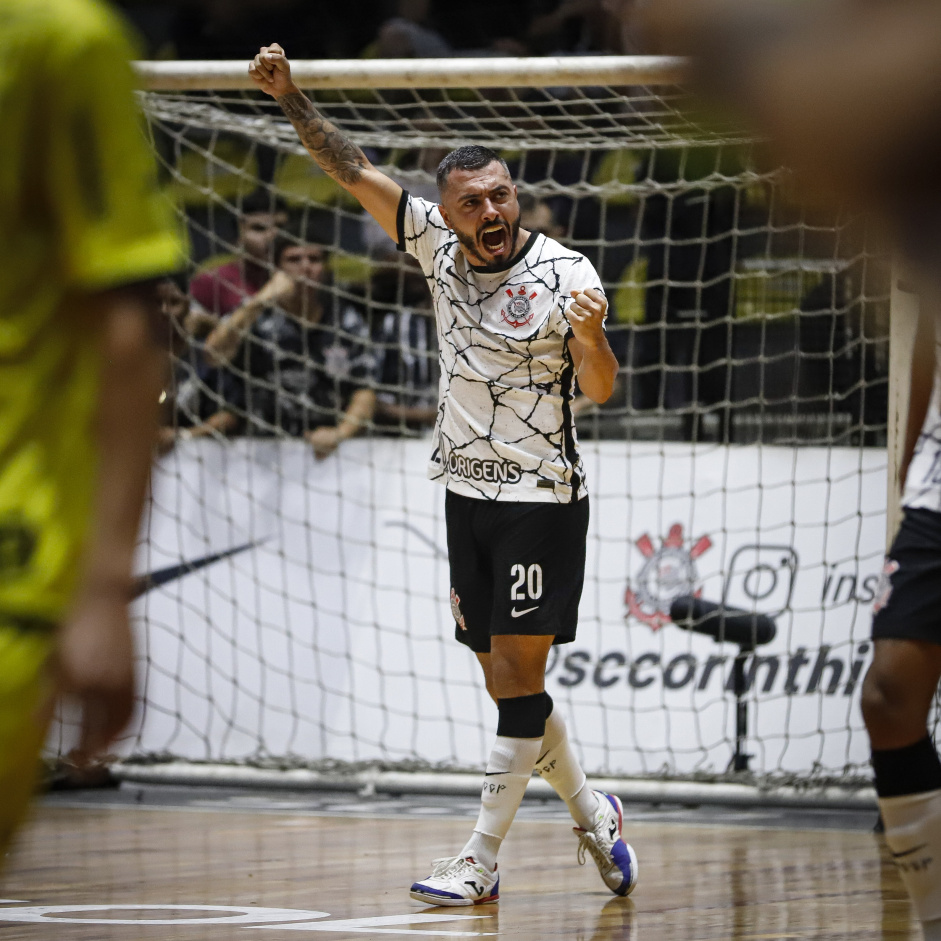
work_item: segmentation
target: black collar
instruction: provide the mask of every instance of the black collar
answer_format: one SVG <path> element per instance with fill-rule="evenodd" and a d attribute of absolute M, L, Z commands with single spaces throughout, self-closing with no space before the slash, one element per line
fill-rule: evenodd
<path fill-rule="evenodd" d="M 468 262 L 468 267 L 475 272 L 483 274 L 491 274 L 505 271 L 516 265 L 529 251 L 532 247 L 539 233 L 534 231 L 530 233 L 529 237 L 518 253 L 499 266 L 479 266 L 473 265 Z"/>

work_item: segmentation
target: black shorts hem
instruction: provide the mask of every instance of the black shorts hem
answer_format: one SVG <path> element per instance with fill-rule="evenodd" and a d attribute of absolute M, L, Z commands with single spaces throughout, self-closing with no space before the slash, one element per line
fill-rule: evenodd
<path fill-rule="evenodd" d="M 931 643 L 935 645 L 941 646 L 941 629 L 936 622 L 921 624 L 905 624 L 893 623 L 881 626 L 877 629 L 874 621 L 871 637 L 872 641 L 885 640 L 905 640 Z"/>
<path fill-rule="evenodd" d="M 455 626 L 455 640 L 477 653 L 490 653 L 491 647 L 491 637 L 502 635 L 509 636 L 515 634 L 525 636 L 552 636 L 552 631 L 544 632 L 540 631 L 524 632 L 519 631 L 493 632 L 488 635 L 480 635 L 474 634 Z M 576 637 L 575 630 L 554 634 L 553 646 L 575 642 Z"/>
<path fill-rule="evenodd" d="M 873 640 L 888 639 L 921 641 L 941 645 L 941 514 L 925 509 L 906 509 L 902 524 L 889 552 L 877 592 L 871 635 Z"/>

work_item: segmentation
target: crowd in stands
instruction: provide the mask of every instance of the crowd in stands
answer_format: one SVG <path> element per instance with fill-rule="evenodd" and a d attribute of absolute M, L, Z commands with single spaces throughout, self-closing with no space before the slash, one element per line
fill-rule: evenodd
<path fill-rule="evenodd" d="M 433 424 L 437 413 L 437 360 L 435 333 L 423 280 L 417 306 L 378 306 L 338 288 L 333 282 L 329 246 L 313 238 L 303 216 L 290 215 L 282 204 L 261 193 L 243 203 L 234 256 L 208 260 L 188 281 L 182 276 L 164 279 L 156 285 L 173 365 L 164 397 L 164 418 L 158 449 L 164 454 L 179 440 L 210 436 L 289 436 L 307 439 L 318 459 L 331 454 L 342 441 L 364 431 L 407 433 Z"/>
<path fill-rule="evenodd" d="M 263 186 L 241 202 L 232 254 L 201 259 L 189 278 L 165 279 L 158 287 L 174 368 L 167 388 L 160 451 L 169 451 L 177 440 L 211 436 L 289 436 L 307 439 L 318 459 L 331 454 L 343 441 L 360 433 L 408 435 L 428 433 L 437 415 L 438 362 L 430 299 L 421 271 L 409 256 L 397 252 L 387 237 L 370 239 L 369 217 L 361 215 L 359 234 L 351 250 L 336 245 L 336 213 L 284 204 Z M 521 193 L 521 227 L 579 246 L 598 268 L 610 299 L 608 336 L 623 369 L 611 400 L 602 410 L 580 395 L 572 406 L 582 435 L 625 437 L 648 416 L 660 416 L 659 438 L 735 440 L 727 423 L 732 410 L 763 410 L 765 418 L 806 406 L 848 412 L 858 427 L 880 425 L 879 403 L 878 368 L 862 361 L 880 348 L 877 342 L 865 343 L 857 298 L 865 291 L 859 272 L 848 266 L 801 274 L 804 294 L 777 300 L 766 291 L 759 303 L 800 306 L 800 316 L 751 321 L 742 281 L 735 278 L 732 255 L 747 252 L 748 219 L 728 188 L 689 189 L 683 195 L 625 208 L 605 207 L 607 238 L 599 237 L 599 221 L 575 206 L 560 214 L 558 204 Z M 675 434 L 663 434 L 663 415 L 679 418 Z M 768 239 L 767 225 L 754 229 Z M 702 424 L 712 414 L 711 430 Z"/>
<path fill-rule="evenodd" d="M 192 0 L 125 0 L 119 4 L 144 38 L 148 58 L 213 59 L 243 59 L 262 42 L 290 40 L 290 54 L 296 58 L 381 58 L 620 53 L 628 54 L 641 52 L 640 38 L 626 13 L 644 0 L 516 0 L 511 4 L 497 0 L 480 0 L 462 5 L 445 0 L 362 0 L 346 6 L 320 0 Z"/>

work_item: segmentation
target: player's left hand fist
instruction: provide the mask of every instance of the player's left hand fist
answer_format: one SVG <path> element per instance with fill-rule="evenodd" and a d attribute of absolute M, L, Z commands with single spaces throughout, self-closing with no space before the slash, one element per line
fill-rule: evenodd
<path fill-rule="evenodd" d="M 593 348 L 604 342 L 604 330 L 603 325 L 606 315 L 608 303 L 606 297 L 596 288 L 587 288 L 583 290 L 574 290 L 570 292 L 574 302 L 568 307 L 568 318 L 575 338 L 587 348 Z"/>

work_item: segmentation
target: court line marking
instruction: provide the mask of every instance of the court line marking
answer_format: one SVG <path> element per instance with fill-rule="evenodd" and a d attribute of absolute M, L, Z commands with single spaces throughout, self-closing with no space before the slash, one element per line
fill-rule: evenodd
<path fill-rule="evenodd" d="M 330 913 L 321 911 L 245 906 L 229 906 L 210 904 L 164 904 L 158 902 L 145 904 L 111 904 L 27 905 L 0 908 L 0 922 L 59 924 L 161 926 L 176 925 L 218 925 L 259 927 L 265 924 L 289 922 L 303 919 L 330 918 Z M 70 914 L 85 912 L 92 913 L 109 911 L 125 913 L 137 911 L 177 912 L 211 912 L 217 915 L 203 918 L 136 918 L 69 918 Z"/>
<path fill-rule="evenodd" d="M 310 919 L 330 919 L 330 913 L 320 911 L 205 904 L 114 904 L 34 905 L 24 900 L 0 900 L 0 904 L 23 903 L 0 909 L 0 922 L 23 923 L 141 926 L 228 926 L 260 929 L 409 935 L 413 934 L 458 937 L 475 937 L 496 936 L 495 932 L 414 929 L 406 926 L 417 925 L 433 925 L 465 919 L 490 919 L 490 914 L 469 914 L 454 912 L 437 914 L 416 912 L 410 914 L 316 921 Z M 134 912 L 203 912 L 216 913 L 204 918 L 121 918 L 67 917 L 78 913 L 113 912 L 126 914 Z"/>
<path fill-rule="evenodd" d="M 316 931 L 385 934 L 413 934 L 458 937 L 473 937 L 496 936 L 496 932 L 470 931 L 428 930 L 393 927 L 417 924 L 429 925 L 465 919 L 487 919 L 492 915 L 448 913 L 436 914 L 415 913 L 410 915 L 378 916 L 322 922 L 280 925 L 271 924 L 260 926 L 262 930 Z"/>

